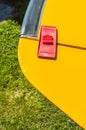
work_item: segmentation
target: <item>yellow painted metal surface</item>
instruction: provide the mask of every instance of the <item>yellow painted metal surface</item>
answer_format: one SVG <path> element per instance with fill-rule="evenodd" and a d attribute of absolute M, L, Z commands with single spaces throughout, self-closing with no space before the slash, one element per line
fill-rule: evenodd
<path fill-rule="evenodd" d="M 57 58 L 56 60 L 52 60 L 48 59 L 38 58 L 37 55 L 39 41 L 26 38 L 20 38 L 19 42 L 18 53 L 19 62 L 22 70 L 27 79 L 44 95 L 57 106 L 62 110 L 70 117 L 86 130 L 86 35 L 86 17 L 85 19 L 86 7 L 85 9 L 86 4 L 85 0 L 80 1 L 76 0 L 72 0 L 71 2 L 68 0 L 52 0 L 47 0 L 44 10 L 42 19 L 41 24 L 41 25 L 56 26 L 58 30 L 58 37 L 57 54 Z"/>
<path fill-rule="evenodd" d="M 42 24 L 44 25 L 57 26 L 58 30 L 58 42 L 60 43 L 80 46 L 85 47 L 86 47 L 86 16 L 85 18 L 86 14 L 86 0 L 71 0 L 73 1 L 65 0 L 47 0 L 45 8 L 43 14 Z"/>

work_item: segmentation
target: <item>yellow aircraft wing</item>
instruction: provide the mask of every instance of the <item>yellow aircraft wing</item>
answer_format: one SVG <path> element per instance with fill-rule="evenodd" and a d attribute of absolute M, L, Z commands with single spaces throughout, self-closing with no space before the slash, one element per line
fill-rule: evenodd
<path fill-rule="evenodd" d="M 18 52 L 18 57 L 20 66 L 25 76 L 33 85 L 35 87 L 46 97 L 62 110 L 70 117 L 82 127 L 86 130 L 86 76 L 86 35 L 86 17 L 85 19 L 86 11 L 86 1 L 84 0 L 80 1 L 76 0 L 68 1 L 70 0 L 52 0 L 41 0 L 41 4 L 38 0 L 31 0 L 29 6 L 27 10 L 26 16 L 24 20 L 21 32 L 21 36 L 19 41 Z M 57 37 L 57 57 L 56 59 L 52 59 L 40 58 L 37 56 L 38 48 L 40 40 L 40 29 L 42 25 L 47 26 L 54 26 L 56 27 L 58 32 Z M 34 7 L 34 11 L 32 7 L 34 2 L 38 2 Z M 34 12 L 36 13 L 41 17 L 35 17 Z M 27 26 L 24 26 L 24 23 L 26 23 Z M 38 3 L 41 6 L 37 6 Z M 27 19 L 27 15 L 28 17 L 29 15 L 28 20 Z"/>

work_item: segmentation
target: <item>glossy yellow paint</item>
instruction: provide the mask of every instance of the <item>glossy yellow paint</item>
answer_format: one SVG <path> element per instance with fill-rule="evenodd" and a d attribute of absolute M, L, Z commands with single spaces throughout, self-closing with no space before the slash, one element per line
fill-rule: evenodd
<path fill-rule="evenodd" d="M 73 1 L 65 0 L 45 0 L 47 1 L 46 4 L 43 14 L 42 24 L 44 25 L 57 26 L 58 30 L 58 42 L 60 43 L 80 46 L 85 47 L 86 47 L 86 16 L 85 18 L 86 14 L 86 0 L 71 0 Z"/>
<path fill-rule="evenodd" d="M 85 9 L 86 4 L 85 0 L 80 1 L 76 0 L 77 1 L 73 0 L 71 2 L 68 0 L 58 0 L 51 1 L 53 0 L 47 0 L 45 6 L 41 23 L 41 25 L 56 26 L 58 29 L 58 40 L 59 44 L 57 46 L 57 59 L 55 60 L 46 59 L 38 58 L 37 55 L 39 41 L 26 38 L 20 38 L 19 42 L 18 53 L 19 62 L 22 70 L 27 79 L 44 95 L 57 106 L 62 110 L 70 117 L 86 130 L 86 40 L 85 36 L 86 32 L 86 18 L 85 20 L 86 7 Z"/>

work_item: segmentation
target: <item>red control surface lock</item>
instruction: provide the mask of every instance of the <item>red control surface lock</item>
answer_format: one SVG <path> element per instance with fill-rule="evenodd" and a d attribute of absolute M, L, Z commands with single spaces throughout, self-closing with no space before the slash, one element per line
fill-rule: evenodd
<path fill-rule="evenodd" d="M 43 26 L 41 27 L 40 38 L 38 52 L 38 57 L 49 58 L 56 58 L 56 27 L 47 26 Z"/>

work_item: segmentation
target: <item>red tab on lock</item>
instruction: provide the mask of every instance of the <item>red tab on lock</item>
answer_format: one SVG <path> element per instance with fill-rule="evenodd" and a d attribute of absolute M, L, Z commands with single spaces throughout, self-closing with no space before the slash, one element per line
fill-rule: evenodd
<path fill-rule="evenodd" d="M 38 52 L 38 57 L 49 58 L 56 58 L 56 27 L 46 26 L 42 26 L 41 29 L 40 38 Z"/>

